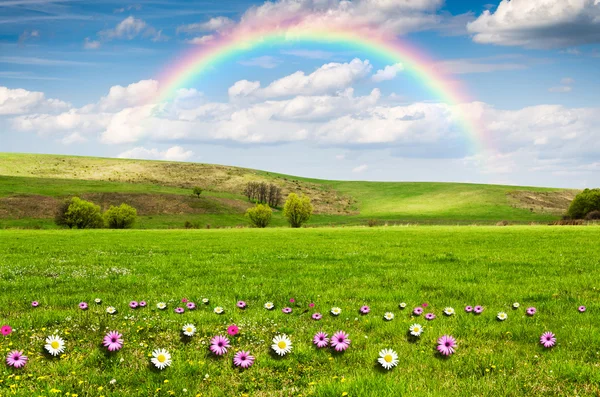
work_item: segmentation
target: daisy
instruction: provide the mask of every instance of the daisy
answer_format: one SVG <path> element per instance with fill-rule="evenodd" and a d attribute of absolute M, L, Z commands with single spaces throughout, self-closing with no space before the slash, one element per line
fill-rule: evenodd
<path fill-rule="evenodd" d="M 239 332 L 239 328 L 234 324 L 233 324 L 227 328 L 227 332 L 230 336 L 234 336 L 238 334 Z"/>
<path fill-rule="evenodd" d="M 96 304 L 101 304 L 102 302 L 103 301 L 99 298 L 95 298 L 94 301 Z"/>
<path fill-rule="evenodd" d="M 360 307 L 360 313 L 363 314 L 367 314 L 371 311 L 370 310 L 369 306 L 365 306 L 367 305 Z"/>
<path fill-rule="evenodd" d="M 246 302 L 244 301 L 238 301 L 237 303 L 237 307 L 241 309 L 245 309 L 247 306 Z"/>
<path fill-rule="evenodd" d="M 554 346 L 556 342 L 556 338 L 554 334 L 551 332 L 545 332 L 540 338 L 540 343 L 546 348 L 550 348 Z"/>
<path fill-rule="evenodd" d="M 27 363 L 28 359 L 28 357 L 23 355 L 23 352 L 21 351 L 14 350 L 9 353 L 6 359 L 7 365 L 16 368 L 22 368 Z"/>
<path fill-rule="evenodd" d="M 419 324 L 415 324 L 417 323 L 410 325 L 409 330 L 410 334 L 413 336 L 419 337 L 422 333 L 423 331 L 423 327 Z"/>
<path fill-rule="evenodd" d="M 437 342 L 438 344 L 437 349 L 442 355 L 449 356 L 454 353 L 457 346 L 455 338 L 449 335 L 443 335 L 443 336 L 439 338 Z"/>
<path fill-rule="evenodd" d="M 46 338 L 46 345 L 44 346 L 47 352 L 54 356 L 56 356 L 63 353 L 65 349 L 65 344 L 63 339 L 56 335 L 52 335 L 52 336 Z"/>
<path fill-rule="evenodd" d="M 87 310 L 88 308 L 88 304 L 85 302 L 80 302 L 82 303 L 78 303 L 80 304 L 78 305 L 81 310 Z"/>
<path fill-rule="evenodd" d="M 283 356 L 291 352 L 292 348 L 292 342 L 287 335 L 283 334 L 284 335 L 278 335 L 274 337 L 272 341 L 273 343 L 271 347 L 278 355 Z"/>
<path fill-rule="evenodd" d="M 194 302 L 187 302 L 186 305 L 187 309 L 189 310 L 193 310 L 197 307 L 196 306 Z"/>
<path fill-rule="evenodd" d="M 147 306 L 147 302 L 145 301 L 140 301 L 139 304 L 140 307 L 145 307 Z"/>
<path fill-rule="evenodd" d="M 484 308 L 483 307 L 478 305 L 479 306 L 475 306 L 473 310 L 475 314 L 481 314 L 484 310 Z"/>
<path fill-rule="evenodd" d="M 535 307 L 530 307 L 526 310 L 526 314 L 529 316 L 533 316 L 536 312 L 537 311 Z"/>
<path fill-rule="evenodd" d="M 444 310 L 444 314 L 448 316 L 451 316 L 455 314 L 455 309 L 451 307 L 446 307 Z"/>
<path fill-rule="evenodd" d="M 398 355 L 396 352 L 391 349 L 384 349 L 379 352 L 379 356 L 378 361 L 386 370 L 389 370 L 398 364 Z"/>
<path fill-rule="evenodd" d="M 219 356 L 223 355 L 227 353 L 227 349 L 231 347 L 229 341 L 226 337 L 218 335 L 218 336 L 213 337 L 210 342 L 210 346 L 209 348 L 215 355 Z"/>
<path fill-rule="evenodd" d="M 133 309 L 137 308 L 139 304 L 138 303 L 137 301 L 132 301 L 129 303 L 129 307 Z"/>
<path fill-rule="evenodd" d="M 315 313 L 311 316 L 313 320 L 317 320 L 317 321 L 321 319 L 322 318 L 322 314 L 320 313 Z"/>
<path fill-rule="evenodd" d="M 579 306 L 578 309 L 578 311 L 582 313 L 586 311 L 586 307 L 584 306 Z"/>
<path fill-rule="evenodd" d="M 384 317 L 385 320 L 390 321 L 394 319 L 394 314 L 391 312 L 386 312 L 383 317 Z"/>
<path fill-rule="evenodd" d="M 209 303 L 209 299 L 207 298 L 203 298 L 202 301 L 203 304 L 207 304 Z"/>
<path fill-rule="evenodd" d="M 407 304 L 404 302 L 403 302 L 399 304 L 399 308 L 402 309 L 406 308 Z"/>
<path fill-rule="evenodd" d="M 508 317 L 506 313 L 504 312 L 499 312 L 497 315 L 497 319 L 501 321 L 503 321 L 507 319 Z"/>
<path fill-rule="evenodd" d="M 431 313 L 427 313 L 425 316 L 425 319 L 429 321 L 430 321 L 436 318 L 435 314 Z"/>
<path fill-rule="evenodd" d="M 423 309 L 420 307 L 416 307 L 415 309 L 414 307 L 413 313 L 414 315 L 419 316 L 423 313 Z"/>
<path fill-rule="evenodd" d="M 233 362 L 235 366 L 241 367 L 245 369 L 248 368 L 253 365 L 255 358 L 256 357 L 249 355 L 251 354 L 247 351 L 240 351 L 234 355 Z"/>
<path fill-rule="evenodd" d="M 219 306 L 214 308 L 214 313 L 218 314 L 222 314 L 224 311 L 223 307 L 222 307 Z"/>
<path fill-rule="evenodd" d="M 174 309 L 174 312 L 178 314 L 183 314 L 185 310 L 183 308 L 179 307 L 178 307 Z"/>
<path fill-rule="evenodd" d="M 327 346 L 329 342 L 329 339 L 327 333 L 322 332 L 318 332 L 313 338 L 313 343 L 319 348 L 323 348 Z"/>
<path fill-rule="evenodd" d="M 514 302 L 516 303 L 513 303 L 512 307 L 515 309 L 517 309 L 521 306 L 520 305 L 518 302 Z"/>
<path fill-rule="evenodd" d="M 107 333 L 103 339 L 103 345 L 108 348 L 108 350 L 112 352 L 120 350 L 123 346 L 123 336 L 116 331 L 112 331 L 108 333 Z"/>
<path fill-rule="evenodd" d="M 31 305 L 33 306 L 31 307 L 37 307 L 39 306 L 39 302 L 37 301 L 32 301 Z"/>
<path fill-rule="evenodd" d="M 336 351 L 340 352 L 341 351 L 345 351 L 349 346 L 351 341 L 348 338 L 348 334 L 342 331 L 338 331 L 332 336 L 331 341 L 331 347 L 333 347 Z"/>
<path fill-rule="evenodd" d="M 268 310 L 272 310 L 274 308 L 274 304 L 272 302 L 268 302 L 264 304 L 264 308 Z"/>
<path fill-rule="evenodd" d="M 157 349 L 152 352 L 152 356 L 151 361 L 158 369 L 162 370 L 167 367 L 171 365 L 172 362 L 170 353 L 167 350 L 163 349 Z"/>
<path fill-rule="evenodd" d="M 282 311 L 284 314 L 288 314 L 292 313 L 292 309 L 288 307 L 286 307 L 282 309 Z"/>
<path fill-rule="evenodd" d="M 12 332 L 12 328 L 8 325 L 3 325 L 0 329 L 0 333 L 5 336 L 10 335 Z"/>
<path fill-rule="evenodd" d="M 466 306 L 465 308 L 465 312 L 470 313 L 473 311 L 473 307 L 471 306 Z"/>
<path fill-rule="evenodd" d="M 115 307 L 109 306 L 108 308 L 107 306 L 106 312 L 109 314 L 115 314 L 117 311 Z"/>
<path fill-rule="evenodd" d="M 333 307 L 331 310 L 331 314 L 335 315 L 333 316 L 339 316 L 337 315 L 341 314 L 342 310 L 338 307 Z"/>
<path fill-rule="evenodd" d="M 186 336 L 191 337 L 195 334 L 196 330 L 196 327 L 192 324 L 185 324 L 182 329 L 183 334 Z"/>
<path fill-rule="evenodd" d="M 156 303 L 158 304 L 156 305 L 159 310 L 163 310 L 166 309 L 167 305 L 165 302 L 158 302 L 160 303 Z"/>

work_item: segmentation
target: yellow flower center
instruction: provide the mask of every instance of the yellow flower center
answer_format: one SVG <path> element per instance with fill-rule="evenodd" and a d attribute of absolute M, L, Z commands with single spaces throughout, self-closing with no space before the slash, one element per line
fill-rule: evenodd
<path fill-rule="evenodd" d="M 278 347 L 281 349 L 285 349 L 287 347 L 287 343 L 285 341 L 282 341 L 278 342 Z"/>
<path fill-rule="evenodd" d="M 414 329 L 415 330 L 413 331 L 418 333 L 420 330 L 420 328 L 419 327 L 415 327 Z"/>
<path fill-rule="evenodd" d="M 185 330 L 189 333 L 193 332 L 192 331 L 192 328 L 190 327 L 189 327 Z"/>
<path fill-rule="evenodd" d="M 50 342 L 52 343 L 50 344 L 53 349 L 58 349 L 60 345 L 58 341 L 52 341 L 54 342 Z"/>
<path fill-rule="evenodd" d="M 166 360 L 166 359 L 165 355 L 161 354 L 159 355 L 158 355 L 157 359 L 160 363 L 164 363 Z"/>
<path fill-rule="evenodd" d="M 384 356 L 384 358 L 385 362 L 390 363 L 394 360 L 393 359 L 392 355 L 388 354 Z"/>

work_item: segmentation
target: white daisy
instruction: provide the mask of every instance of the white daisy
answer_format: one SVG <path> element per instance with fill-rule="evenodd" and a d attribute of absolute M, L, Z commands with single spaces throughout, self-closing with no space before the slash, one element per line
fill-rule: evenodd
<path fill-rule="evenodd" d="M 190 337 L 194 335 L 196 331 L 196 327 L 192 324 L 187 324 L 183 326 L 182 330 L 184 335 Z"/>
<path fill-rule="evenodd" d="M 56 335 L 52 335 L 52 336 L 46 338 L 46 343 L 45 348 L 48 353 L 54 356 L 64 353 L 65 347 L 65 343 L 63 339 Z"/>
<path fill-rule="evenodd" d="M 404 302 L 403 302 L 399 304 L 399 308 L 402 309 L 403 309 L 408 305 Z"/>
<path fill-rule="evenodd" d="M 448 316 L 454 315 L 455 313 L 455 312 L 454 308 L 450 307 L 446 307 L 444 310 L 444 313 Z"/>
<path fill-rule="evenodd" d="M 500 312 L 497 314 L 497 318 L 502 321 L 506 320 L 508 317 L 506 313 L 504 312 Z"/>
<path fill-rule="evenodd" d="M 331 312 L 333 315 L 338 316 L 340 313 L 341 315 L 342 310 L 338 307 L 333 307 L 331 310 Z"/>
<path fill-rule="evenodd" d="M 392 368 L 398 364 L 398 354 L 394 351 L 391 349 L 384 349 L 379 352 L 379 356 L 378 361 L 386 370 L 388 370 Z"/>
<path fill-rule="evenodd" d="M 384 319 L 388 321 L 390 321 L 394 319 L 394 314 L 391 312 L 386 312 L 384 315 Z"/>
<path fill-rule="evenodd" d="M 158 302 L 160 303 L 156 303 L 158 304 L 156 305 L 158 309 L 163 310 L 167 308 L 167 304 L 164 302 Z"/>
<path fill-rule="evenodd" d="M 265 309 L 270 310 L 272 310 L 274 308 L 274 304 L 272 302 L 268 302 L 264 304 Z"/>
<path fill-rule="evenodd" d="M 417 323 L 410 325 L 409 330 L 411 335 L 419 337 L 422 333 L 423 331 L 423 327 L 419 324 L 415 324 Z"/>
<path fill-rule="evenodd" d="M 157 368 L 161 370 L 171 365 L 172 362 L 170 353 L 167 350 L 163 349 L 157 349 L 153 351 L 151 361 Z"/>
<path fill-rule="evenodd" d="M 219 306 L 214 308 L 214 313 L 218 314 L 222 314 L 224 311 L 225 310 L 221 307 Z"/>
<path fill-rule="evenodd" d="M 115 314 L 117 311 L 115 307 L 109 306 L 108 308 L 107 306 L 106 312 L 109 314 Z"/>
<path fill-rule="evenodd" d="M 96 304 L 101 304 L 102 300 L 99 298 L 95 298 L 94 301 Z"/>
<path fill-rule="evenodd" d="M 518 302 L 514 302 L 516 303 L 513 303 L 513 308 L 517 309 L 518 307 L 519 309 L 520 305 Z"/>
<path fill-rule="evenodd" d="M 292 343 L 287 335 L 283 334 L 284 335 L 278 335 L 274 337 L 272 341 L 273 343 L 271 347 L 278 355 L 283 356 L 286 354 L 291 352 L 292 348 Z"/>
<path fill-rule="evenodd" d="M 207 298 L 203 298 L 202 301 L 203 304 L 207 304 L 209 303 L 209 299 Z"/>

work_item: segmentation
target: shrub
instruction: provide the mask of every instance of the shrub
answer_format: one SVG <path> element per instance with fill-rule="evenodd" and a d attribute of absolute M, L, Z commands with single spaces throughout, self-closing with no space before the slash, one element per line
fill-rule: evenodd
<path fill-rule="evenodd" d="M 509 224 L 509 222 L 505 220 L 501 221 L 500 221 L 496 223 L 496 226 L 508 226 Z"/>
<path fill-rule="evenodd" d="M 197 196 L 199 198 L 201 194 L 203 191 L 203 189 L 199 187 L 194 187 L 193 190 L 193 194 Z"/>
<path fill-rule="evenodd" d="M 577 195 L 572 202 L 568 210 L 568 214 L 571 218 L 576 219 L 583 219 L 587 214 L 591 212 L 600 210 L 600 189 L 586 189 Z"/>
<path fill-rule="evenodd" d="M 599 210 L 595 210 L 588 213 L 585 218 L 587 220 L 600 220 L 600 212 Z"/>
<path fill-rule="evenodd" d="M 67 226 L 70 228 L 84 229 L 89 228 L 99 228 L 103 227 L 103 219 L 99 206 L 87 201 L 81 199 L 77 197 L 66 200 L 59 208 L 55 220 L 56 224 L 60 226 Z"/>
<path fill-rule="evenodd" d="M 137 210 L 131 206 L 124 203 L 118 207 L 114 206 L 110 206 L 108 210 L 104 213 L 104 217 L 105 221 L 107 227 L 113 229 L 126 229 L 131 228 L 134 224 L 136 220 L 137 216 Z"/>
<path fill-rule="evenodd" d="M 260 228 L 264 228 L 269 225 L 272 215 L 272 209 L 268 205 L 258 204 L 253 208 L 247 209 L 246 215 L 249 219 L 251 224 L 256 227 Z"/>
<path fill-rule="evenodd" d="M 200 223 L 198 222 L 194 222 L 186 221 L 184 225 L 185 228 L 188 229 L 199 229 L 200 227 Z"/>
<path fill-rule="evenodd" d="M 284 205 L 284 215 L 288 220 L 289 223 L 292 228 L 299 228 L 310 219 L 313 211 L 313 207 L 309 197 L 305 196 L 300 197 L 294 193 L 290 193 Z"/>
<path fill-rule="evenodd" d="M 379 222 L 378 221 L 377 219 L 370 219 L 367 221 L 367 225 L 370 227 L 373 227 L 377 226 Z M 386 225 L 387 227 L 387 224 Z"/>

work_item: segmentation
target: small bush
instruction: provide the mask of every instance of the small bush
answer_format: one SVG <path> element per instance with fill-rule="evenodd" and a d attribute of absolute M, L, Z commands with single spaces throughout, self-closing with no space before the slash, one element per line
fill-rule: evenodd
<path fill-rule="evenodd" d="M 568 214 L 571 218 L 576 219 L 582 219 L 589 213 L 593 211 L 600 211 L 600 189 L 586 189 L 577 195 L 572 202 L 568 210 Z"/>
<path fill-rule="evenodd" d="M 84 229 L 89 228 L 102 228 L 104 223 L 102 215 L 99 206 L 87 201 L 81 199 L 77 197 L 66 200 L 59 208 L 55 220 L 56 224 L 60 226 L 66 226 L 70 228 Z"/>
<path fill-rule="evenodd" d="M 199 229 L 200 227 L 200 223 L 198 222 L 194 222 L 186 221 L 184 225 L 185 228 L 188 229 Z"/>
<path fill-rule="evenodd" d="M 496 226 L 508 226 L 509 224 L 509 222 L 505 220 L 501 221 L 500 221 L 496 223 Z"/>
<path fill-rule="evenodd" d="M 194 187 L 193 190 L 193 194 L 197 196 L 199 198 L 203 191 L 203 189 L 199 187 Z"/>
<path fill-rule="evenodd" d="M 599 210 L 595 210 L 588 213 L 585 218 L 587 220 L 600 220 L 600 212 Z"/>
<path fill-rule="evenodd" d="M 246 215 L 249 219 L 251 224 L 256 227 L 260 228 L 264 228 L 268 226 L 271 220 L 272 214 L 272 209 L 268 205 L 264 204 L 258 204 L 253 208 L 247 209 Z"/>
<path fill-rule="evenodd" d="M 367 225 L 370 227 L 374 227 L 377 226 L 379 222 L 378 221 L 377 219 L 370 219 L 367 221 Z"/>
<path fill-rule="evenodd" d="M 118 207 L 114 206 L 110 206 L 108 210 L 104 214 L 105 223 L 108 228 L 115 229 L 125 229 L 132 228 L 136 220 L 137 216 L 137 210 L 131 206 L 124 203 Z"/>
<path fill-rule="evenodd" d="M 288 220 L 289 223 L 292 228 L 299 228 L 310 219 L 314 208 L 312 205 L 309 197 L 305 196 L 300 197 L 294 193 L 290 193 L 284 205 L 284 215 Z"/>

